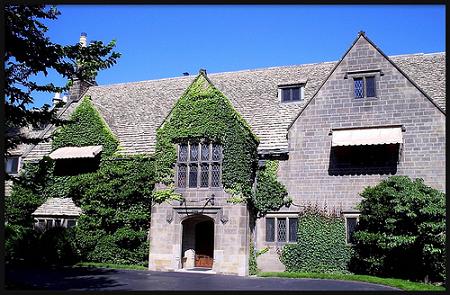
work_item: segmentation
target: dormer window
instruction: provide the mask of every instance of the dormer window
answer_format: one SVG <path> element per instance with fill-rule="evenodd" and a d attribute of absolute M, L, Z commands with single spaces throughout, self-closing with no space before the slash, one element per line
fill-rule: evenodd
<path fill-rule="evenodd" d="M 304 85 L 302 84 L 300 84 L 295 85 L 279 85 L 278 88 L 278 96 L 281 102 L 291 102 L 300 101 L 304 99 Z"/>

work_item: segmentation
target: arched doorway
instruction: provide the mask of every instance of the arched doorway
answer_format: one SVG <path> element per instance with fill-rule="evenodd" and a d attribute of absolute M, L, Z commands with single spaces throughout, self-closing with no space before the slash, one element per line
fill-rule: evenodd
<path fill-rule="evenodd" d="M 209 217 L 202 215 L 197 215 L 187 219 L 182 222 L 183 229 L 182 240 L 182 253 L 183 268 L 191 268 L 195 267 L 208 268 L 212 268 L 214 248 L 214 220 Z"/>

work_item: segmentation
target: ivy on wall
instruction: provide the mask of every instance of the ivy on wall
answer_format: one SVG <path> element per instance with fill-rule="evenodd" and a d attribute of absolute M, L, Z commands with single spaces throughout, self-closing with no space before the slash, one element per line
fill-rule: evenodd
<path fill-rule="evenodd" d="M 98 171 L 70 176 L 58 176 L 54 174 L 55 162 L 47 156 L 36 163 L 27 163 L 13 186 L 12 194 L 6 201 L 6 219 L 11 226 L 9 230 L 9 244 L 13 249 L 17 245 L 32 244 L 27 241 L 31 236 L 20 234 L 22 232 L 32 232 L 33 219 L 31 213 L 49 197 L 70 197 L 83 211 L 75 231 L 76 252 L 80 254 L 82 259 L 95 262 L 128 263 L 146 265 L 148 258 L 148 243 L 147 238 L 155 176 L 154 159 L 142 156 L 122 157 L 115 154 L 118 146 L 118 141 L 93 105 L 89 98 L 85 98 L 75 110 L 70 119 L 70 123 L 58 129 L 53 144 L 53 149 L 65 146 L 103 145 L 102 159 Z M 27 253 L 35 250 L 22 247 L 19 252 L 14 252 L 14 259 L 28 257 Z M 162 197 L 159 202 L 165 201 Z"/>
<path fill-rule="evenodd" d="M 252 202 L 258 217 L 262 216 L 268 212 L 277 210 L 283 206 L 289 206 L 292 200 L 288 196 L 287 188 L 277 179 L 278 161 L 272 160 L 268 160 L 263 167 L 258 170 L 257 175 L 257 182 L 255 191 L 252 198 Z"/>
<path fill-rule="evenodd" d="M 325 212 L 325 210 L 320 210 L 316 207 L 307 207 L 299 216 L 297 244 L 289 244 L 283 247 L 281 258 L 282 263 L 286 266 L 286 271 L 293 272 L 308 272 L 329 273 L 333 272 L 342 273 L 348 273 L 347 269 L 352 255 L 352 250 L 351 246 L 346 244 L 345 222 L 343 218 Z"/>
<path fill-rule="evenodd" d="M 173 183 L 175 169 L 174 164 L 176 160 L 176 143 L 206 139 L 222 144 L 223 148 L 223 167 L 222 182 L 225 190 L 246 200 L 251 198 L 251 193 L 257 161 L 257 148 L 259 141 L 241 115 L 235 111 L 229 100 L 216 88 L 210 82 L 203 74 L 199 74 L 177 102 L 162 126 L 157 131 L 156 156 L 156 169 L 158 180 L 168 185 Z"/>
<path fill-rule="evenodd" d="M 52 149 L 54 150 L 61 147 L 72 146 L 103 145 L 103 149 L 102 154 L 106 156 L 112 155 L 118 149 L 119 142 L 93 104 L 89 96 L 86 96 L 71 115 L 69 121 L 55 131 L 52 144 Z"/>

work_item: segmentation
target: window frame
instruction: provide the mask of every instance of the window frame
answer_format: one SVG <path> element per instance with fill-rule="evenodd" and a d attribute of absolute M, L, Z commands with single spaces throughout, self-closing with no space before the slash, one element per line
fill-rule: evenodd
<path fill-rule="evenodd" d="M 290 219 L 297 219 L 297 231 L 298 233 L 298 227 L 299 215 L 294 213 L 295 214 L 267 214 L 264 219 L 264 234 L 265 232 L 264 242 L 268 244 L 290 244 L 295 243 L 297 242 L 298 234 L 297 232 L 295 236 L 295 241 L 291 241 L 290 238 Z M 286 220 L 286 234 L 285 232 L 286 240 L 284 241 L 278 241 L 278 219 L 282 219 Z M 273 218 L 274 220 L 274 237 L 273 241 L 268 241 L 267 238 L 267 223 L 266 219 L 269 218 Z"/>
<path fill-rule="evenodd" d="M 181 190 L 186 190 L 190 189 L 195 190 L 199 189 L 201 190 L 222 189 L 223 185 L 222 184 L 223 153 L 223 146 L 217 142 L 205 140 L 201 140 L 199 141 L 192 141 L 182 142 L 178 144 L 176 149 L 177 153 L 176 169 L 176 173 L 175 178 L 176 189 Z M 218 186 L 212 186 L 212 168 L 215 164 L 219 166 L 219 182 Z M 195 188 L 190 186 L 190 180 L 191 166 L 193 165 L 197 166 L 197 180 Z M 186 167 L 185 186 L 179 186 L 179 167 L 182 165 Z M 208 165 L 208 186 L 202 186 L 202 180 L 201 176 L 202 172 L 202 166 Z M 187 145 L 187 157 L 185 161 L 179 161 L 180 145 Z M 197 145 L 198 149 L 197 159 L 191 162 L 191 146 Z M 218 145 L 220 153 L 220 159 L 216 160 L 213 159 L 213 145 Z M 202 157 L 202 145 L 208 144 L 208 160 L 204 160 Z"/>
<path fill-rule="evenodd" d="M 353 91 L 353 99 L 359 100 L 364 99 L 373 99 L 378 97 L 377 94 L 378 93 L 377 88 L 377 75 L 373 74 L 369 74 L 365 75 L 360 75 L 352 77 L 353 85 L 352 89 Z M 373 78 L 374 84 L 374 96 L 367 96 L 367 81 L 365 81 L 369 78 Z M 355 82 L 357 79 L 362 79 L 363 96 L 361 97 L 357 97 L 356 95 L 356 91 Z"/>
<path fill-rule="evenodd" d="M 359 221 L 360 213 L 345 213 L 343 214 L 345 221 L 345 240 L 347 245 L 353 245 L 355 244 L 351 243 L 349 234 L 348 229 L 348 219 L 351 218 L 356 218 L 356 225 L 358 225 Z"/>
<path fill-rule="evenodd" d="M 5 173 L 11 175 L 18 175 L 20 171 L 20 167 L 22 158 L 20 155 L 12 155 L 10 156 L 6 156 L 5 159 L 5 165 L 4 170 L 5 168 Z M 7 171 L 8 161 L 13 159 L 16 158 L 17 158 L 17 171 L 13 172 L 11 172 Z"/>
<path fill-rule="evenodd" d="M 290 85 L 278 85 L 278 100 L 282 103 L 296 103 L 300 102 L 304 100 L 304 92 L 305 84 L 292 84 Z M 283 90 L 287 90 L 285 89 L 290 89 L 290 99 L 288 100 L 283 100 Z M 292 89 L 296 89 L 297 87 L 299 90 L 299 99 L 297 100 L 293 100 L 293 94 Z"/>

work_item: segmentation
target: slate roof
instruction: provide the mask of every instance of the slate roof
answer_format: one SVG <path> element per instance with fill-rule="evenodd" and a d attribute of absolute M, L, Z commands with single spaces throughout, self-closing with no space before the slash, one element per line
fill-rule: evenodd
<path fill-rule="evenodd" d="M 94 158 L 102 151 L 102 147 L 101 145 L 98 145 L 94 146 L 72 147 L 65 147 L 59 148 L 51 153 L 50 153 L 49 157 L 53 159 L 66 159 L 89 158 Z"/>
<path fill-rule="evenodd" d="M 46 202 L 37 208 L 32 214 L 34 216 L 79 216 L 82 212 L 81 208 L 77 207 L 74 203 L 71 198 L 49 198 Z"/>
<path fill-rule="evenodd" d="M 207 74 L 214 85 L 228 97 L 236 109 L 247 121 L 261 141 L 258 149 L 260 153 L 269 152 L 286 151 L 288 146 L 286 136 L 288 126 L 304 105 L 313 95 L 338 61 L 320 63 L 277 67 L 231 72 Z M 173 78 L 99 86 L 90 87 L 86 94 L 91 96 L 93 102 L 113 132 L 119 139 L 123 154 L 130 154 L 153 153 L 155 149 L 156 130 L 162 123 L 178 99 L 194 79 L 193 75 Z M 445 52 L 428 54 L 413 54 L 389 57 L 396 64 L 432 98 L 439 106 L 445 110 Z M 299 83 L 307 81 L 305 89 L 305 101 L 290 103 L 280 103 L 277 96 L 278 85 Z M 41 157 L 51 151 L 51 143 L 39 144 L 26 158 L 33 159 Z M 70 104 L 64 116 L 67 116 L 80 102 Z"/>

